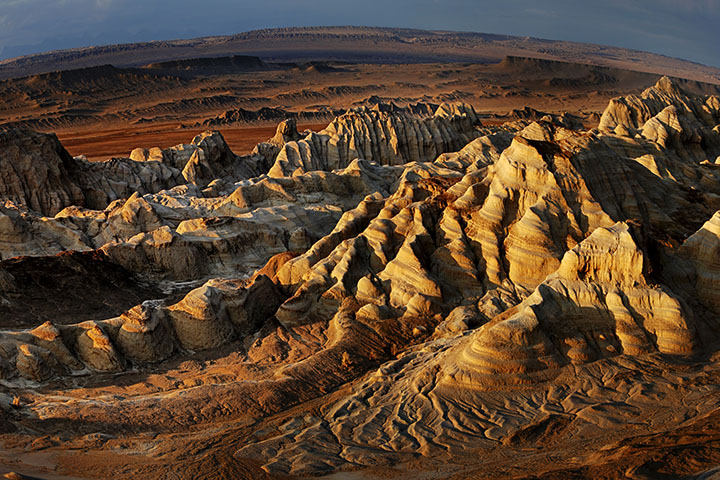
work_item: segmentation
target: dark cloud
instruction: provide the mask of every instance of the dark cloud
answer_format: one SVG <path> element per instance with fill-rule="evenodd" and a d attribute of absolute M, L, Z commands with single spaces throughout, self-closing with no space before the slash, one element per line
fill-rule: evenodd
<path fill-rule="evenodd" d="M 62 48 L 235 33 L 256 28 L 310 25 L 367 25 L 474 31 L 606 44 L 651 51 L 720 67 L 720 0 L 607 0 L 595 2 L 572 0 L 375 0 L 315 0 L 304 2 L 296 0 L 203 0 L 154 1 L 150 0 L 0 0 L 0 58 Z"/>

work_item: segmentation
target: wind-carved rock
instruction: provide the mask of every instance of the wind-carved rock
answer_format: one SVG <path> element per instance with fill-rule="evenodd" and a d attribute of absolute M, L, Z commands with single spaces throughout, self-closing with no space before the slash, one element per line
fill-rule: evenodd
<path fill-rule="evenodd" d="M 286 262 L 277 272 L 277 280 L 291 294 L 275 315 L 287 328 L 333 315 L 349 297 L 360 306 L 355 316 L 375 320 L 404 317 L 431 317 L 465 307 L 465 325 L 491 322 L 476 333 L 476 349 L 486 361 L 475 366 L 471 381 L 480 384 L 530 381 L 570 363 L 584 363 L 612 355 L 653 353 L 688 354 L 700 347 L 693 312 L 671 289 L 654 286 L 648 278 L 647 239 L 637 240 L 626 222 L 664 230 L 676 245 L 693 231 L 691 225 L 712 212 L 701 198 L 688 197 L 682 176 L 671 182 L 651 174 L 602 135 L 581 133 L 541 122 L 526 127 L 499 156 L 495 146 L 502 139 L 482 138 L 475 140 L 464 154 L 443 155 L 430 167 L 420 164 L 407 167 L 392 196 L 347 213 L 331 235 L 316 243 L 308 252 Z M 469 168 L 464 177 L 456 170 L 444 170 L 442 165 Z M 702 281 L 698 288 L 712 288 L 710 281 Z M 474 151 L 477 161 L 463 160 Z"/>
<path fill-rule="evenodd" d="M 8 332 L 0 330 L 0 360 L 15 367 L 2 372 L 4 379 L 18 376 L 37 381 L 44 381 L 59 375 L 66 375 L 84 368 L 99 372 L 119 372 L 133 365 L 146 365 L 160 362 L 183 352 L 208 350 L 253 334 L 271 317 L 282 300 L 282 296 L 268 276 L 259 275 L 250 282 L 228 279 L 215 279 L 190 292 L 179 302 L 168 307 L 162 306 L 160 302 L 149 301 L 132 308 L 118 317 L 105 320 L 89 321 L 72 325 L 54 325 L 48 322 L 34 329 Z"/>
<path fill-rule="evenodd" d="M 695 233 L 682 244 L 678 250 L 679 256 L 689 259 L 694 269 L 694 285 L 698 299 L 716 313 L 720 312 L 720 210 Z M 693 280 L 693 275 L 689 279 L 685 277 L 678 280 L 684 283 Z"/>
<path fill-rule="evenodd" d="M 194 137 L 190 144 L 182 144 L 166 149 L 154 148 L 136 148 L 130 154 L 131 159 L 138 162 L 161 162 L 175 169 L 180 170 L 185 181 L 202 187 L 206 186 L 214 180 L 228 178 L 233 181 L 254 177 L 266 172 L 277 152 L 258 145 L 251 155 L 237 156 L 231 151 L 220 132 L 208 130 Z"/>
<path fill-rule="evenodd" d="M 237 156 L 232 152 L 219 132 L 207 131 L 195 137 L 192 142 L 163 150 L 157 148 L 132 150 L 130 158 L 115 158 L 102 162 L 90 162 L 82 157 L 71 157 L 54 135 L 14 129 L 0 130 L 0 197 L 47 216 L 53 216 L 69 206 L 103 210 L 115 200 L 125 199 L 136 193 L 143 195 L 189 183 L 203 188 L 215 180 L 225 180 L 229 183 L 258 176 L 268 171 L 286 134 L 293 137 L 293 124 L 283 123 L 271 143 L 260 144 L 251 155 Z"/>
<path fill-rule="evenodd" d="M 45 215 L 53 215 L 69 205 L 85 205 L 85 194 L 72 180 L 73 159 L 64 149 L 55 135 L 43 134 L 24 130 L 4 129 L 0 131 L 0 197 L 28 207 Z"/>
<path fill-rule="evenodd" d="M 236 156 L 229 148 L 219 132 L 206 131 L 194 138 L 192 143 L 198 147 L 189 159 L 183 168 L 182 173 L 184 177 L 188 182 L 204 187 L 214 180 L 228 177 L 234 181 L 257 176 L 267 171 L 267 159 L 261 155 L 257 154 L 240 157 Z"/>
<path fill-rule="evenodd" d="M 74 203 L 69 205 L 85 206 L 94 209 L 103 209 L 113 201 L 126 198 L 136 193 L 142 194 L 153 193 L 184 183 L 184 179 L 177 170 L 159 162 L 137 162 L 124 158 L 116 158 L 103 162 L 92 162 L 79 158 L 73 158 L 74 166 L 71 172 L 76 183 L 84 193 L 86 200 L 82 203 Z"/>
<path fill-rule="evenodd" d="M 176 185 L 183 180 L 178 171 L 157 162 L 138 163 L 125 159 L 115 159 L 105 162 L 89 162 L 81 158 L 73 158 L 68 154 L 54 135 L 18 130 L 1 130 L 0 138 L 0 196 L 50 217 L 70 205 L 102 209 L 115 199 L 128 197 L 135 192 L 145 193 L 154 192 Z"/>
<path fill-rule="evenodd" d="M 404 112 L 384 111 L 362 107 L 348 112 L 332 121 L 327 128 L 318 133 L 310 133 L 305 139 L 285 144 L 278 154 L 275 163 L 267 174 L 274 177 L 289 176 L 313 170 L 330 170 L 347 167 L 354 159 L 360 158 L 386 165 L 399 165 L 414 161 L 425 162 L 432 161 L 442 153 L 459 150 L 471 140 L 479 135 L 475 128 L 480 122 L 471 106 L 442 104 L 432 117 L 417 117 Z"/>
<path fill-rule="evenodd" d="M 522 383 L 545 370 L 555 370 L 570 363 L 585 363 L 605 357 L 623 354 L 636 355 L 656 351 L 671 354 L 685 354 L 694 352 L 697 344 L 697 329 L 692 314 L 672 292 L 648 284 L 645 273 L 646 261 L 626 224 L 618 223 L 609 228 L 598 228 L 588 238 L 566 253 L 558 269 L 539 285 L 529 297 L 510 311 L 490 321 L 475 332 L 471 341 L 457 357 L 456 366 L 447 369 L 447 381 L 463 384 L 488 386 L 507 383 Z"/>
<path fill-rule="evenodd" d="M 481 128 L 470 108 L 440 106 L 433 116 L 416 117 L 397 108 L 358 109 L 338 119 L 320 134 L 299 134 L 293 121 L 282 122 L 274 136 L 246 160 L 232 155 L 219 134 L 206 132 L 186 146 L 132 152 L 139 184 L 152 190 L 184 173 L 179 185 L 153 193 L 134 192 L 99 211 L 71 205 L 50 218 L 8 200 L 0 209 L 0 251 L 5 255 L 48 255 L 64 250 L 94 250 L 86 261 L 119 268 L 114 278 L 139 273 L 163 286 L 182 280 L 206 282 L 175 300 L 134 301 L 100 319 L 93 316 L 0 330 L 0 369 L 9 389 L 25 383 L 20 379 L 77 387 L 79 381 L 64 376 L 133 370 L 176 372 L 184 387 L 151 383 L 124 390 L 122 421 L 133 428 L 143 422 L 164 427 L 221 419 L 251 419 L 272 427 L 248 437 L 235 457 L 261 459 L 265 470 L 304 474 L 322 466 L 371 465 L 412 452 L 459 451 L 480 441 L 496 446 L 538 415 L 536 399 L 576 417 L 578 432 L 606 413 L 587 401 L 599 390 L 604 403 L 611 385 L 632 391 L 617 403 L 623 410 L 644 384 L 623 374 L 653 375 L 651 369 L 677 355 L 717 355 L 720 224 L 720 171 L 709 161 L 718 136 L 713 99 L 691 100 L 665 81 L 639 97 L 615 101 L 601 130 L 571 130 L 554 116 Z M 106 421 L 109 409 L 101 402 L 49 395 L 31 406 L 41 419 Z M 0 299 L 5 305 L 23 295 L 23 264 L 51 265 L 47 258 L 5 260 L 0 267 Z M 270 416 L 332 392 L 316 415 Z M 204 373 L 174 367 L 183 355 L 200 359 L 233 351 L 224 358 L 203 362 Z M 85 185 L 71 179 L 82 194 L 98 182 L 88 173 Z M 309 437 L 326 439 L 333 447 L 319 452 Z M 110 186 L 105 202 L 128 186 Z M 258 175 L 276 159 L 271 175 Z M 159 289 L 139 298 L 160 298 Z M 146 409 L 146 398 L 163 409 Z M 522 383 L 524 388 L 490 391 Z M 528 386 L 557 377 L 557 383 Z M 171 170 L 171 179 L 152 175 Z M 174 391 L 191 385 L 186 395 Z"/>
<path fill-rule="evenodd" d="M 613 99 L 603 113 L 599 126 L 600 131 L 626 136 L 639 136 L 655 142 L 664 148 L 672 149 L 681 158 L 698 162 L 706 159 L 713 164 L 720 153 L 720 143 L 716 128 L 720 122 L 720 99 L 716 96 L 699 96 L 686 93 L 674 81 L 667 77 L 661 77 L 655 85 L 642 92 L 639 96 L 633 95 Z"/>

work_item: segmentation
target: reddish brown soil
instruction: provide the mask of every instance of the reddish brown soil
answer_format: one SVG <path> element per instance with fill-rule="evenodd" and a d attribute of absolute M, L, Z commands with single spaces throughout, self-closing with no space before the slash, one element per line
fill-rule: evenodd
<path fill-rule="evenodd" d="M 166 148 L 183 143 L 190 143 L 193 137 L 202 131 L 202 128 L 192 129 L 180 129 L 174 124 L 159 124 L 161 125 L 131 127 L 69 131 L 58 132 L 58 137 L 65 147 L 73 156 L 84 155 L 91 161 L 102 161 L 114 157 L 123 157 L 128 156 L 132 149 L 139 147 L 148 148 L 156 146 L 162 148 Z M 276 125 L 264 125 L 262 126 L 247 126 L 233 127 L 227 126 L 219 128 L 233 152 L 239 155 L 250 153 L 257 143 L 265 141 L 275 134 Z M 319 131 L 326 127 L 326 123 L 302 123 L 298 125 L 299 132 L 307 129 L 314 131 Z"/>

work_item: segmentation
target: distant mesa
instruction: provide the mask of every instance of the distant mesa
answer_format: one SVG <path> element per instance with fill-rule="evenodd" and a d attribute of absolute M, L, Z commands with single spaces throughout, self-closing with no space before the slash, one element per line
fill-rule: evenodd
<path fill-rule="evenodd" d="M 268 68 L 268 65 L 258 57 L 254 56 L 236 55 L 224 57 L 196 58 L 183 59 L 152 63 L 143 66 L 142 68 L 152 71 L 158 71 L 163 73 L 186 74 L 199 74 L 206 75 L 216 73 L 226 73 L 260 70 Z"/>
<path fill-rule="evenodd" d="M 649 53 L 620 48 L 532 38 L 467 32 L 429 31 L 411 29 L 343 26 L 345 27 L 307 27 L 258 30 L 220 37 L 207 37 L 189 40 L 163 41 L 61 50 L 0 61 L 0 78 L 10 78 L 51 71 L 110 64 L 120 67 L 164 64 L 175 69 L 196 68 L 197 64 L 184 64 L 185 59 L 193 57 L 232 57 L 237 59 L 231 62 L 235 68 L 259 68 L 263 66 L 246 56 L 261 56 L 265 61 L 302 63 L 306 62 L 341 61 L 368 63 L 498 62 L 508 57 L 502 64 L 510 67 L 517 57 L 532 57 L 570 62 L 591 63 L 604 67 L 632 68 L 649 73 L 664 74 L 672 71 L 675 75 L 712 83 L 720 83 L 720 70 L 699 64 Z M 339 67 L 311 63 L 307 68 L 316 71 Z M 209 69 L 219 66 L 205 64 Z"/>

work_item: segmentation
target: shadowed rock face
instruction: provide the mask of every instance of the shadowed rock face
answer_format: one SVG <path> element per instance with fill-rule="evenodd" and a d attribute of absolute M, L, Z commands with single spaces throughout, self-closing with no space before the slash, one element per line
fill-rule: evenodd
<path fill-rule="evenodd" d="M 1 301 L 0 312 L 5 327 L 31 327 L 49 321 L 59 324 L 76 323 L 81 320 L 103 318 L 115 315 L 149 298 L 159 298 L 163 295 L 161 291 L 150 284 L 138 282 L 134 275 L 118 265 L 110 262 L 106 256 L 97 251 L 69 252 L 49 257 L 19 257 L 0 262 Z"/>
<path fill-rule="evenodd" d="M 81 157 L 73 158 L 65 150 L 54 135 L 11 129 L 0 130 L 1 165 L 0 194 L 6 199 L 45 215 L 53 216 L 67 206 L 79 206 L 102 210 L 115 200 L 127 198 L 134 193 L 154 193 L 186 183 L 204 187 L 214 180 L 226 178 L 237 180 L 253 177 L 265 172 L 269 167 L 264 156 L 260 154 L 238 157 L 232 153 L 219 132 L 207 131 L 195 137 L 190 145 L 180 145 L 166 150 L 152 149 L 135 149 L 129 158 L 117 158 L 104 162 L 89 162 Z"/>
<path fill-rule="evenodd" d="M 1 167 L 0 192 L 4 198 L 48 216 L 54 215 L 67 206 L 87 206 L 93 208 L 104 208 L 110 201 L 128 196 L 137 191 L 142 193 L 153 192 L 178 184 L 180 179 L 178 172 L 157 163 L 142 164 L 119 159 L 101 163 L 90 163 L 82 159 L 71 158 L 54 135 L 11 129 L 0 130 Z"/>
<path fill-rule="evenodd" d="M 30 325 L 3 324 L 0 333 L 1 392 L 20 392 L 33 415 L 11 417 L 14 426 L 45 432 L 60 424 L 73 440 L 89 424 L 119 436 L 103 447 L 109 465 L 93 466 L 100 477 L 119 465 L 144 475 L 138 465 L 112 453 L 112 448 L 153 448 L 153 471 L 170 471 L 180 452 L 211 451 L 220 463 L 250 460 L 267 472 L 312 475 L 341 468 L 386 465 L 415 459 L 421 467 L 442 457 L 476 467 L 506 463 L 508 449 L 552 444 L 563 458 L 590 465 L 599 448 L 635 435 L 645 435 L 714 413 L 719 392 L 717 251 L 720 220 L 720 172 L 713 162 L 719 134 L 713 97 L 689 96 L 664 79 L 640 96 L 612 100 L 598 130 L 570 129 L 559 115 L 483 128 L 468 107 L 443 105 L 430 117 L 386 108 L 354 110 L 336 119 L 322 132 L 301 137 L 291 120 L 249 157 L 235 157 L 217 132 L 200 134 L 189 144 L 163 150 L 134 150 L 126 178 L 145 165 L 174 174 L 166 180 L 140 180 L 143 186 L 95 211 L 58 194 L 60 210 L 54 217 L 42 217 L 32 197 L 9 197 L 0 215 L 0 249 L 4 256 L 33 255 L 32 259 L 5 260 L 0 266 L 3 309 L 28 304 L 24 286 L 40 280 L 19 274 L 19 264 L 75 266 L 67 258 L 92 256 L 96 261 L 77 270 L 93 280 L 129 275 L 122 287 L 139 295 L 137 305 L 113 305 L 111 314 Z M 81 175 L 67 166 L 45 176 L 58 192 L 69 181 L 81 196 L 115 174 L 108 164 Z M 15 144 L 28 146 L 34 134 L 15 133 Z M 51 148 L 60 161 L 78 162 Z M 89 251 L 52 257 L 63 250 Z M 698 465 L 710 468 L 711 453 Z"/>
<path fill-rule="evenodd" d="M 64 149 L 55 136 L 20 130 L 6 129 L 0 131 L 0 157 L 2 177 L 0 184 L 0 194 L 4 198 L 23 204 L 43 214 L 53 215 L 68 205 L 84 205 L 85 201 L 83 192 L 72 180 L 68 170 L 72 168 L 72 158 Z"/>

